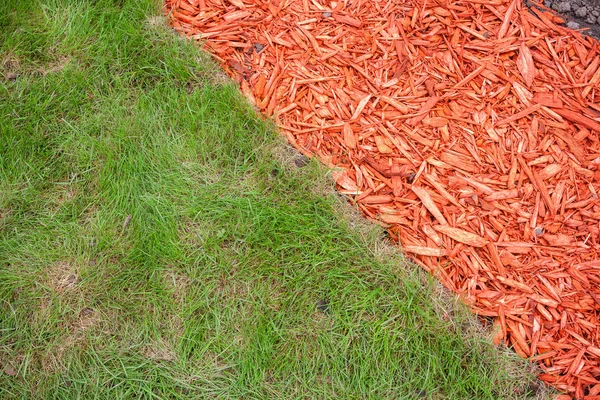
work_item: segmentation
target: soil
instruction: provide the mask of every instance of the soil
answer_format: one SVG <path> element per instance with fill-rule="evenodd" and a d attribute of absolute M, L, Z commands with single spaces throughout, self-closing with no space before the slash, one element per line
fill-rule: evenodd
<path fill-rule="evenodd" d="M 582 29 L 584 33 L 588 34 L 596 38 L 600 39 L 600 0 L 545 0 L 544 3 L 547 7 L 551 8 L 566 19 L 565 25 L 573 29 Z"/>

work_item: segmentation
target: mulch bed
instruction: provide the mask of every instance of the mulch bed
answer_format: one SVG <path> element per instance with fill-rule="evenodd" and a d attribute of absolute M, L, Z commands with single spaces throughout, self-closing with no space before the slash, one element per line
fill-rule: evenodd
<path fill-rule="evenodd" d="M 240 85 L 244 94 L 261 112 L 273 117 L 290 142 L 304 154 L 318 157 L 332 169 L 339 190 L 350 198 L 368 218 L 386 227 L 389 233 L 419 265 L 437 277 L 448 288 L 460 294 L 475 313 L 493 318 L 498 327 L 495 343 L 504 342 L 522 356 L 538 362 L 543 371 L 539 378 L 578 398 L 600 394 L 600 252 L 600 45 L 596 40 L 561 26 L 562 19 L 539 3 L 528 9 L 520 1 L 486 0 L 342 1 L 296 0 L 166 0 L 165 11 L 179 32 L 199 41 Z"/>

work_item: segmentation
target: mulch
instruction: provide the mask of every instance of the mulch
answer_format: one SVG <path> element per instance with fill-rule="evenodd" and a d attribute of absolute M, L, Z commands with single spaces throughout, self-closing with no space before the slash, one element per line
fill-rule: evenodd
<path fill-rule="evenodd" d="M 263 113 L 274 118 L 283 134 L 301 153 L 317 157 L 332 168 L 337 187 L 370 219 L 383 226 L 413 260 L 456 293 L 479 315 L 493 318 L 497 327 L 496 344 L 505 343 L 521 356 L 537 362 L 543 371 L 539 378 L 576 398 L 600 395 L 600 200 L 600 45 L 596 40 L 559 25 L 564 21 L 539 3 L 527 9 L 520 0 L 415 0 L 411 1 L 377 0 L 166 0 L 165 9 L 174 28 L 201 43 L 239 84 L 244 95 Z"/>

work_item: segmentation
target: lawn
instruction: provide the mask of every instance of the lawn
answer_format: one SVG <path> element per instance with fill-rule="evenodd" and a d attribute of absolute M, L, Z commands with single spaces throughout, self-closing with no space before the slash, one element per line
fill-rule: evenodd
<path fill-rule="evenodd" d="M 199 46 L 178 36 L 166 26 L 158 0 L 4 0 L 0 5 L 0 399 L 143 398 L 170 399 L 210 398 L 279 399 L 311 398 L 326 399 L 475 399 L 542 398 L 550 391 L 536 382 L 534 368 L 505 349 L 496 349 L 488 342 L 491 332 L 388 242 L 381 227 L 363 221 L 349 203 L 335 193 L 328 170 L 290 149 L 270 122 L 260 117 Z"/>

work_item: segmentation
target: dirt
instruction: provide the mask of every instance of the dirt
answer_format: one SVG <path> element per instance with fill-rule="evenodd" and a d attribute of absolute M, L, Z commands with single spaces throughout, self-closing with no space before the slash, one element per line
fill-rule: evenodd
<path fill-rule="evenodd" d="M 573 29 L 581 29 L 585 33 L 594 37 L 600 40 L 600 0 L 545 0 L 544 3 L 547 7 L 551 8 L 565 18 L 565 25 Z"/>

